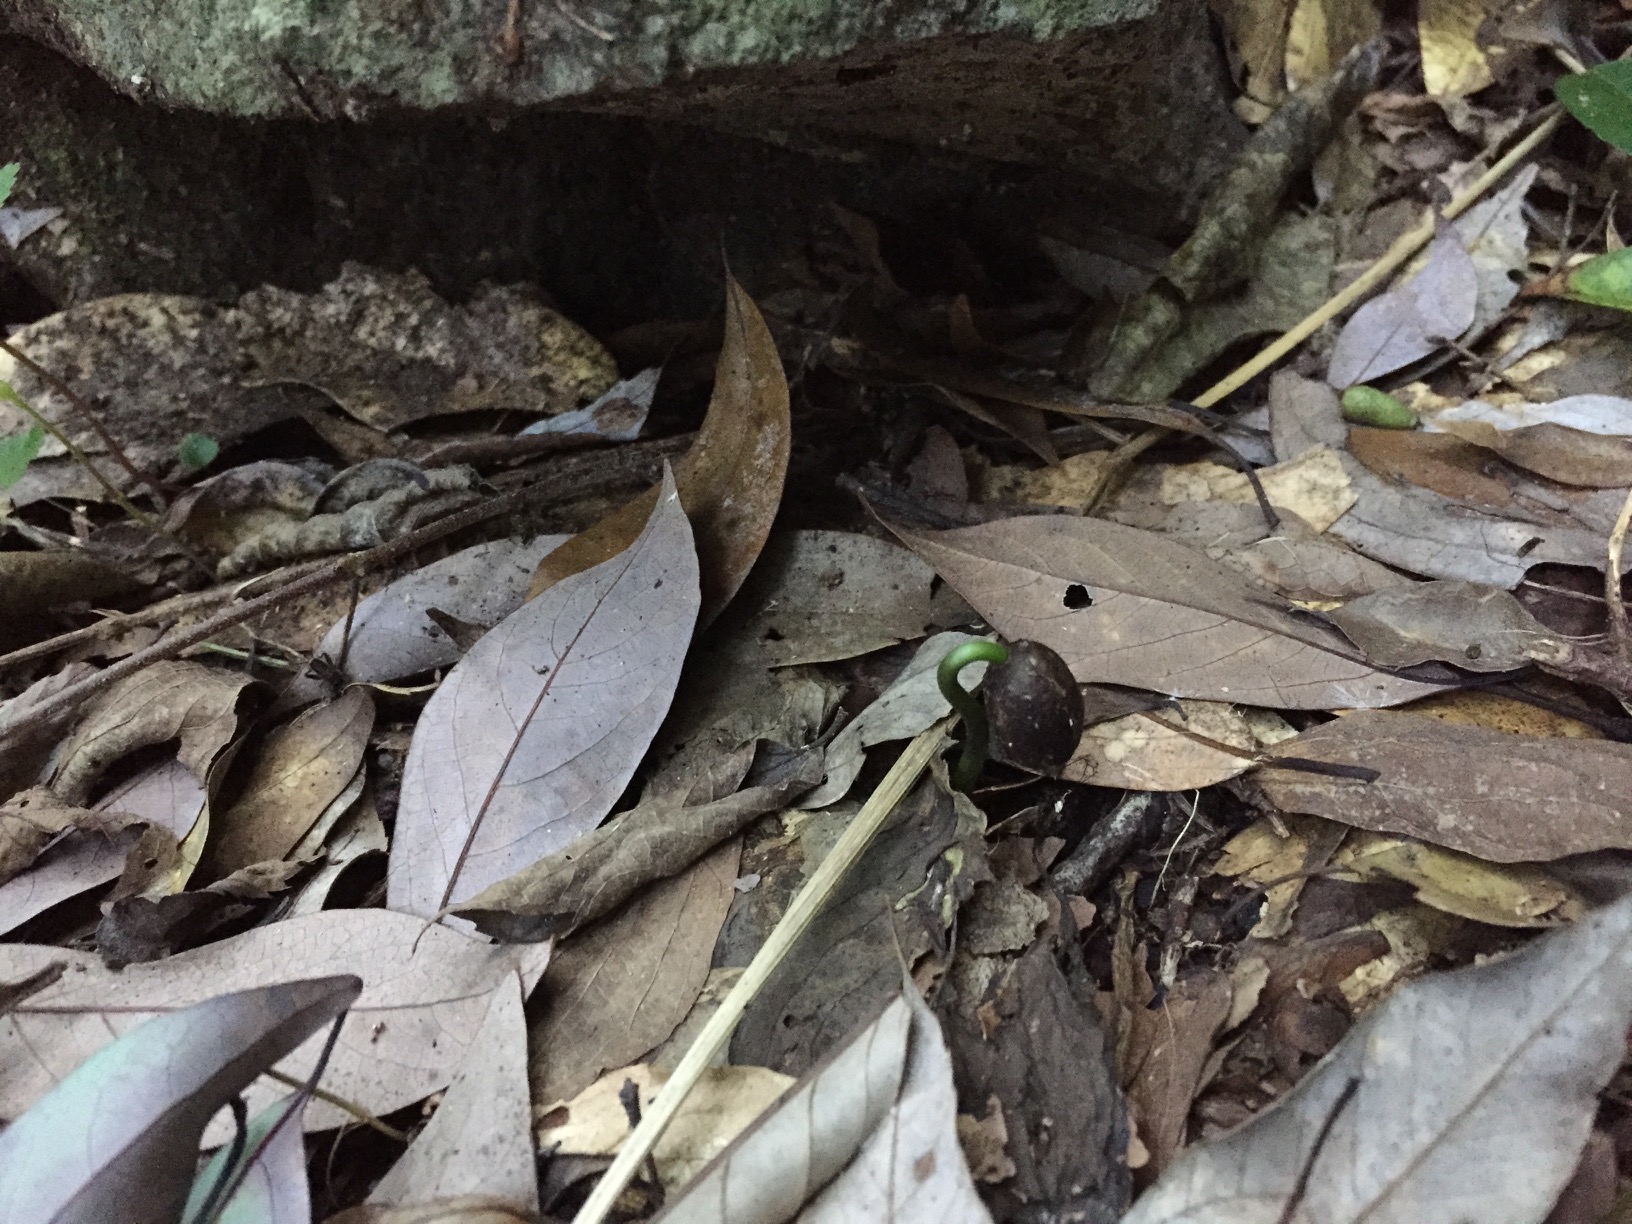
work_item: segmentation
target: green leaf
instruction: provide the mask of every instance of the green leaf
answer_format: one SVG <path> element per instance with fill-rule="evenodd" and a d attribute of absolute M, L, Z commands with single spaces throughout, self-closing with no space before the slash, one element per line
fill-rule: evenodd
<path fill-rule="evenodd" d="M 1413 429 L 1418 423 L 1418 417 L 1407 405 L 1393 396 L 1373 387 L 1358 384 L 1344 391 L 1341 402 L 1343 418 L 1353 423 L 1380 428 L 1399 429 Z"/>
<path fill-rule="evenodd" d="M 20 164 L 13 162 L 0 167 L 0 205 L 4 205 L 9 197 L 14 185 L 20 169 Z"/>
<path fill-rule="evenodd" d="M 194 432 L 187 434 L 178 445 L 178 457 L 182 467 L 188 470 L 194 470 L 202 468 L 213 462 L 219 453 L 219 444 L 210 436 Z"/>
<path fill-rule="evenodd" d="M 31 462 L 37 455 L 43 443 L 46 431 L 36 424 L 26 432 L 0 438 L 0 490 L 8 489 L 20 480 Z"/>
<path fill-rule="evenodd" d="M 1556 295 L 1570 300 L 1632 312 L 1632 248 L 1623 248 L 1591 259 L 1571 270 L 1564 280 L 1564 290 Z"/>
<path fill-rule="evenodd" d="M 1585 72 L 1561 78 L 1555 85 L 1557 96 L 1574 117 L 1603 140 L 1624 151 L 1632 152 L 1632 61 L 1618 60 L 1599 65 Z"/>

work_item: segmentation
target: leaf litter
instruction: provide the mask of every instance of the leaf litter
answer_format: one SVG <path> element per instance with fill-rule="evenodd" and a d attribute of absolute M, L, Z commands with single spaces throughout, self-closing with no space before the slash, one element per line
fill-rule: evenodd
<path fill-rule="evenodd" d="M 420 274 L 349 265 L 314 294 L 264 287 L 225 305 L 146 292 L 80 304 L 17 329 L 0 364 L 7 616 L 0 703 L 0 1151 L 75 1151 L 80 1163 L 0 1158 L 0 1218 L 76 1220 L 75 1195 L 133 1186 L 152 1220 L 194 1219 L 218 1187 L 248 1219 L 443 1220 L 662 1219 L 1601 1220 L 1632 1174 L 1625 1058 L 1632 649 L 1620 580 L 1632 470 L 1620 237 L 1630 225 L 1599 146 L 1522 106 L 1551 90 L 1593 100 L 1592 131 L 1632 131 L 1613 73 L 1562 78 L 1522 15 L 1434 4 L 1347 59 L 1378 16 L 1267 0 L 1220 10 L 1242 60 L 1252 143 L 1177 255 L 1155 240 L 1015 219 L 1015 235 L 1054 260 L 978 276 L 984 246 L 958 240 L 939 253 L 955 287 L 925 288 L 871 218 L 847 211 L 794 290 L 724 281 L 723 313 L 678 350 L 591 337 L 529 285 L 486 286 L 454 304 Z M 987 763 L 967 794 L 935 757 L 953 705 L 938 670 L 950 649 L 979 642 L 1060 656 L 1069 754 L 991 696 Z M 1204 385 L 1268 334 L 1287 333 L 1268 359 Z M 1343 389 L 1390 406 L 1389 430 L 1358 422 Z M 326 1062 L 319 1027 L 345 1014 Z M 153 1065 L 153 1040 L 188 1056 Z"/>

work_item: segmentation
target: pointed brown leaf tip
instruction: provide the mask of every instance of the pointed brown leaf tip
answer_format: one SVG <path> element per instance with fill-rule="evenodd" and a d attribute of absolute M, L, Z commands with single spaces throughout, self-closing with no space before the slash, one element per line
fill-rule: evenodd
<path fill-rule="evenodd" d="M 791 446 L 789 391 L 773 336 L 750 296 L 734 278 L 728 278 L 724 337 L 709 408 L 694 445 L 675 467 L 674 480 L 695 534 L 702 595 L 698 627 L 707 626 L 737 592 L 760 553 L 780 504 Z M 651 489 L 576 536 L 543 559 L 535 573 L 528 598 L 536 597 L 561 580 L 621 553 L 640 532 L 656 499 Z"/>

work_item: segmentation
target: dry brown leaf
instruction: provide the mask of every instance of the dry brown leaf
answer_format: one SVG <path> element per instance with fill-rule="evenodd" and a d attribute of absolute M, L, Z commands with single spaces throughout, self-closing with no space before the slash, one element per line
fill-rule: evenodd
<path fill-rule="evenodd" d="M 1342 635 L 1284 610 L 1240 576 L 1170 537 L 1097 519 L 1037 515 L 942 532 L 918 531 L 891 523 L 891 528 L 926 560 L 1006 638 L 1039 640 L 1061 654 L 1079 681 L 1116 683 L 1180 696 L 1284 708 L 1321 709 L 1391 705 L 1433 692 L 1436 686 L 1379 672 L 1363 662 Z"/>
<path fill-rule="evenodd" d="M 1553 423 L 1545 423 L 1502 430 L 1485 421 L 1454 420 L 1442 417 L 1436 419 L 1437 427 L 1452 436 L 1499 455 L 1515 465 L 1566 485 L 1594 488 L 1623 489 L 1632 484 L 1632 437 L 1600 434 Z"/>
<path fill-rule="evenodd" d="M 1478 689 L 1467 689 L 1438 694 L 1405 707 L 1406 712 L 1460 725 L 1477 726 L 1524 736 L 1593 739 L 1605 738 L 1602 732 L 1583 722 L 1514 698 Z"/>
<path fill-rule="evenodd" d="M 804 530 L 779 534 L 769 542 L 751 578 L 740 593 L 741 633 L 754 641 L 767 664 L 775 667 L 847 659 L 921 636 L 942 625 L 958 623 L 970 614 L 954 593 L 937 584 L 934 572 L 916 554 L 890 541 L 849 532 Z"/>
<path fill-rule="evenodd" d="M 1413 885 L 1419 902 L 1455 915 L 1490 925 L 1519 928 L 1548 927 L 1578 920 L 1585 911 L 1584 900 L 1571 889 L 1534 864 L 1493 864 L 1440 846 L 1357 831 L 1331 859 L 1330 869 L 1361 881 L 1389 878 Z"/>
<path fill-rule="evenodd" d="M 1149 1153 L 1153 1172 L 1164 1170 L 1184 1144 L 1191 1103 L 1201 1084 L 1202 1074 L 1212 1050 L 1213 1038 L 1230 1014 L 1234 991 L 1229 974 L 1207 969 L 1179 980 L 1163 997 L 1159 1006 L 1152 1007 L 1155 990 L 1142 965 L 1137 966 L 1140 993 L 1124 1005 L 1123 1013 L 1131 1022 L 1130 1030 L 1118 1044 L 1119 1068 L 1130 1110 Z"/>
<path fill-rule="evenodd" d="M 344 616 L 327 631 L 316 651 L 337 663 L 344 654 L 346 679 L 365 683 L 383 683 L 455 663 L 464 650 L 425 615 L 434 608 L 462 621 L 487 629 L 520 606 L 537 561 L 570 537 L 544 534 L 530 540 L 503 540 L 479 543 L 407 574 L 357 603 L 347 640 Z"/>
<path fill-rule="evenodd" d="M 1379 771 L 1377 781 L 1366 782 L 1265 766 L 1253 777 L 1271 802 L 1281 810 L 1316 814 L 1369 830 L 1411 836 L 1495 862 L 1544 861 L 1599 848 L 1632 848 L 1632 746 L 1603 740 L 1540 739 L 1392 711 L 1362 711 L 1311 729 L 1280 746 L 1283 752 L 1305 759 L 1360 766 Z"/>
<path fill-rule="evenodd" d="M 63 689 L 85 678 L 95 670 L 89 663 L 75 662 L 33 683 L 15 697 L 0 703 L 0 739 L 7 745 L 0 755 L 0 799 L 8 798 L 15 791 L 34 783 L 52 751 L 60 746 L 63 729 L 69 724 L 73 711 L 65 712 L 43 722 L 34 716 L 33 708 Z"/>
<path fill-rule="evenodd" d="M 534 1055 L 530 1073 L 536 1101 L 547 1102 L 574 1095 L 607 1068 L 628 1064 L 664 1041 L 687 1014 L 707 978 L 716 940 L 734 895 L 740 844 L 732 839 L 681 874 L 655 883 L 617 914 L 563 942 L 553 957 L 545 985 L 546 1008 L 530 1030 Z"/>
<path fill-rule="evenodd" d="M 896 998 L 877 1017 L 807 1075 L 693 1180 L 660 1216 L 664 1224 L 750 1224 L 770 1218 L 795 1220 L 802 1224 L 847 1224 L 861 1220 L 911 1224 L 990 1224 L 958 1144 L 952 1066 L 937 1023 L 914 991 Z"/>
<path fill-rule="evenodd" d="M 1294 513 L 1317 533 L 1324 532 L 1354 504 L 1356 498 L 1339 456 L 1330 447 L 1317 447 L 1291 460 L 1259 469 L 1257 474 L 1265 494 L 1276 509 Z M 1166 505 L 1178 505 L 1186 502 L 1214 500 L 1237 503 L 1257 503 L 1254 488 L 1242 472 L 1210 461 L 1165 467 L 1161 474 L 1160 498 Z"/>
<path fill-rule="evenodd" d="M 1491 1224 L 1528 1224 L 1543 1218 L 1568 1180 L 1598 1111 L 1598 1094 L 1624 1060 L 1626 1028 L 1632 1007 L 1632 900 L 1622 900 L 1500 959 L 1414 983 L 1359 1020 L 1337 1047 L 1278 1104 L 1223 1138 L 1191 1147 L 1126 1217 L 1126 1224 L 1173 1224 L 1203 1220 L 1255 1224 L 1301 1219 L 1343 1224 L 1464 1219 Z"/>
<path fill-rule="evenodd" d="M 333 701 L 307 710 L 269 736 L 261 747 L 239 800 L 231 807 L 212 816 L 212 829 L 200 867 L 209 879 L 224 876 L 251 864 L 286 857 L 357 773 L 374 721 L 374 703 L 364 690 L 353 687 Z"/>
<path fill-rule="evenodd" d="M 534 287 L 484 284 L 462 304 L 452 305 L 433 291 L 428 277 L 415 269 L 394 274 L 346 262 L 337 277 L 312 295 L 266 285 L 245 294 L 228 316 L 254 380 L 267 383 L 299 383 L 318 387 L 349 413 L 382 432 L 435 414 L 493 409 L 563 412 L 595 398 L 618 380 L 610 355 L 584 330 L 549 306 Z"/>
<path fill-rule="evenodd" d="M 1356 427 L 1349 429 L 1349 454 L 1368 470 L 1387 481 L 1416 486 L 1470 506 L 1500 511 L 1514 503 L 1513 482 L 1505 479 L 1499 465 L 1491 464 L 1489 452 L 1445 433 Z"/>
<path fill-rule="evenodd" d="M 52 840 L 70 831 L 100 834 L 107 838 L 136 818 L 117 813 L 101 813 L 65 803 L 48 788 L 33 788 L 13 796 L 0 807 L 0 885 L 4 885 L 26 870 Z"/>
<path fill-rule="evenodd" d="M 1076 751 L 1061 773 L 1064 778 L 1097 786 L 1150 791 L 1180 791 L 1209 786 L 1248 771 L 1265 747 L 1295 734 L 1274 712 L 1216 702 L 1182 701 L 1178 710 L 1167 709 L 1138 713 L 1088 726 Z M 1207 740 L 1242 750 L 1238 753 L 1225 752 Z"/>
<path fill-rule="evenodd" d="M 1321 869 L 1349 831 L 1345 826 L 1313 817 L 1294 814 L 1278 820 L 1260 819 L 1228 841 L 1212 872 L 1227 878 L 1239 878 L 1266 888 L 1264 907 L 1250 934 L 1257 939 L 1274 939 L 1291 929 L 1293 915 L 1308 875 Z"/>
<path fill-rule="evenodd" d="M 126 570 L 81 548 L 0 552 L 0 616 L 8 620 L 35 615 L 44 610 L 75 601 L 85 601 L 95 606 L 139 587 L 140 583 Z"/>
<path fill-rule="evenodd" d="M 1360 598 L 1327 613 L 1328 617 L 1376 665 L 1399 668 L 1439 660 L 1472 672 L 1494 672 L 1521 668 L 1532 662 L 1562 662 L 1571 654 L 1571 644 L 1542 625 L 1509 591 L 1498 587 L 1452 580 L 1439 580 L 1383 590 Z"/>
<path fill-rule="evenodd" d="M 14 1118 L 82 1061 L 151 1016 L 225 993 L 300 978 L 352 972 L 364 980 L 364 992 L 350 1012 L 324 1075 L 324 1087 L 381 1115 L 399 1109 L 445 1086 L 465 1055 L 497 982 L 518 971 L 529 990 L 541 975 L 550 955 L 548 945 L 495 946 L 410 915 L 377 909 L 332 910 L 275 923 L 156 962 L 110 971 L 92 954 L 43 945 L 0 944 L 0 980 L 19 979 L 58 959 L 69 963 L 63 978 L 0 1020 L 0 1114 Z M 324 1040 L 319 1034 L 278 1065 L 289 1075 L 304 1079 L 310 1072 Z M 354 1120 L 350 1114 L 314 1100 L 303 1115 L 306 1129 L 326 1129 Z M 245 1093 L 252 1115 L 287 1090 L 264 1080 Z M 215 1145 L 232 1137 L 231 1118 L 222 1117 L 207 1138 Z"/>
<path fill-rule="evenodd" d="M 1603 567 L 1604 535 L 1573 524 L 1544 523 L 1476 511 L 1426 489 L 1388 483 L 1349 455 L 1343 459 L 1359 501 L 1329 531 L 1373 559 L 1428 577 L 1466 580 L 1513 588 L 1531 566 L 1546 562 Z M 1336 392 L 1330 387 L 1285 371 L 1273 375 L 1270 385 L 1271 426 L 1277 458 L 1284 461 L 1322 444 L 1342 449 L 1347 433 Z"/>
<path fill-rule="evenodd" d="M 98 813 L 120 813 L 146 823 L 150 827 L 142 834 L 133 825 L 111 838 L 99 832 L 71 833 L 49 846 L 27 872 L 0 886 L 0 933 L 6 932 L 60 902 L 120 878 L 138 844 L 185 838 L 198 823 L 205 807 L 205 789 L 186 767 L 172 757 L 124 781 L 99 799 L 95 806 Z"/>
<path fill-rule="evenodd" d="M 97 780 L 108 767 L 129 753 L 174 739 L 179 740 L 178 758 L 202 781 L 215 758 L 236 734 L 238 697 L 252 681 L 249 677 L 215 670 L 195 662 L 165 660 L 156 663 L 118 683 L 90 704 L 82 723 L 61 750 L 52 788 L 68 802 L 82 803 L 88 799 Z"/>
<path fill-rule="evenodd" d="M 1278 527 L 1268 528 L 1257 506 L 1212 501 L 1183 503 L 1175 507 L 1145 508 L 1121 507 L 1107 517 L 1129 525 L 1164 532 L 1206 553 L 1209 557 L 1289 599 L 1302 602 L 1344 600 L 1410 582 L 1409 577 L 1365 557 L 1328 533 L 1317 533 L 1293 513 L 1282 513 Z"/>
<path fill-rule="evenodd" d="M 659 1179 L 669 1191 L 678 1190 L 794 1083 L 792 1077 L 758 1066 L 722 1066 L 706 1070 L 652 1151 Z M 627 1083 L 635 1084 L 642 1107 L 648 1107 L 671 1074 L 642 1064 L 610 1071 L 568 1101 L 550 1105 L 537 1130 L 539 1148 L 566 1156 L 612 1156 L 629 1132 L 629 1116 L 619 1097 Z"/>
<path fill-rule="evenodd" d="M 1285 62 L 1288 31 L 1294 0 L 1215 0 L 1210 7 L 1221 17 L 1242 61 L 1245 97 L 1261 107 L 1268 108 L 1280 103 L 1286 92 Z"/>
<path fill-rule="evenodd" d="M 684 807 L 678 795 L 666 794 L 642 803 L 552 855 L 491 886 L 453 911 L 487 933 L 501 939 L 519 917 L 531 938 L 561 937 L 612 911 L 652 882 L 675 875 L 728 838 L 735 837 L 757 818 L 781 807 L 822 778 L 820 753 L 802 754 L 779 776 L 720 799 Z"/>
<path fill-rule="evenodd" d="M 449 674 L 420 715 L 406 762 L 389 863 L 388 902 L 395 909 L 431 916 L 568 844 L 602 820 L 624 790 L 669 708 L 697 615 L 698 572 L 691 531 L 668 473 L 645 528 L 625 553 L 572 576 L 519 608 L 481 639 Z"/>
<path fill-rule="evenodd" d="M 1479 28 L 1500 5 L 1493 5 L 1487 0 L 1423 0 L 1418 12 L 1418 27 L 1424 80 L 1427 94 L 1463 98 L 1492 84 L 1493 77 L 1490 64 L 1477 39 Z"/>
<path fill-rule="evenodd" d="M 728 276 L 724 342 L 716 371 L 714 394 L 696 441 L 674 469 L 682 506 L 693 525 L 701 571 L 702 602 L 698 625 L 709 625 L 741 586 L 765 542 L 781 500 L 791 442 L 788 388 L 775 342 L 754 302 L 736 280 Z M 546 555 L 536 571 L 528 596 L 532 599 L 564 579 L 623 551 L 648 519 L 658 491 L 652 489 Z"/>
<path fill-rule="evenodd" d="M 369 1194 L 369 1203 L 390 1206 L 415 1204 L 479 1192 L 501 1198 L 530 1212 L 538 1209 L 538 1175 L 532 1135 L 532 1110 L 527 1088 L 527 1030 L 523 1010 L 525 986 L 515 973 L 501 980 L 488 1001 L 487 1012 L 464 1060 L 428 1124 Z"/>

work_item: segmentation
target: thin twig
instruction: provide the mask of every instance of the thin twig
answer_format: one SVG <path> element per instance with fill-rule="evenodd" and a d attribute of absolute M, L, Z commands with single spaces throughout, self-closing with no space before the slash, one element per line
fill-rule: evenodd
<path fill-rule="evenodd" d="M 55 654 L 74 646 L 113 636 L 128 629 L 165 620 L 239 598 L 246 589 L 263 584 L 268 579 L 281 573 L 285 581 L 302 576 L 330 562 L 326 560 L 291 566 L 286 570 L 260 575 L 252 579 L 214 587 L 208 590 L 176 596 L 144 609 L 129 613 L 113 613 L 94 623 L 18 649 L 0 656 L 0 671 L 25 662 Z"/>
<path fill-rule="evenodd" d="M 287 1086 L 299 1089 L 309 1089 L 312 1096 L 349 1114 L 363 1124 L 400 1144 L 407 1145 L 410 1137 L 405 1133 L 391 1126 L 360 1104 L 321 1088 L 309 1086 L 309 1081 L 295 1078 L 271 1067 L 262 1074 Z"/>
<path fill-rule="evenodd" d="M 515 511 L 542 491 L 550 492 L 548 481 L 540 481 L 481 504 L 462 510 L 365 552 L 343 556 L 306 575 L 213 616 L 114 663 L 91 677 L 69 686 L 35 706 L 26 725 L 33 725 L 73 708 L 89 696 L 133 674 L 153 662 L 173 658 L 190 648 L 213 638 L 222 631 L 347 578 L 389 566 L 426 545 L 486 520 Z M 20 732 L 25 724 L 21 722 L 0 731 L 0 745 Z"/>
<path fill-rule="evenodd" d="M 872 840 L 876 833 L 945 743 L 949 720 L 942 720 L 913 739 L 793 901 L 764 944 L 680 1062 L 575 1217 L 572 1224 L 602 1224 L 618 1196 L 629 1183 L 717 1052 L 722 1049 L 748 1006 Z"/>
<path fill-rule="evenodd" d="M 15 405 L 63 446 L 74 460 L 100 485 L 110 498 L 135 520 L 151 527 L 156 521 L 153 516 L 139 508 L 101 472 L 85 451 L 57 425 L 37 410 L 13 389 L 6 387 L 11 392 L 0 397 Z"/>
<path fill-rule="evenodd" d="M 134 464 L 117 441 L 105 427 L 86 401 L 63 380 L 22 351 L 0 337 L 0 351 L 4 351 L 64 396 L 84 422 L 108 448 L 110 454 L 136 483 L 147 487 L 161 511 L 167 506 L 158 483 Z"/>

